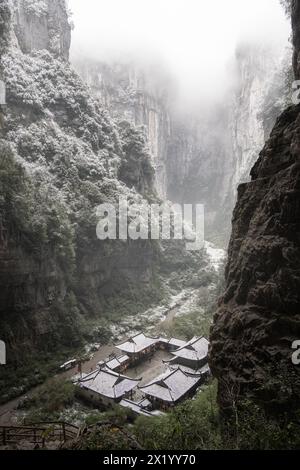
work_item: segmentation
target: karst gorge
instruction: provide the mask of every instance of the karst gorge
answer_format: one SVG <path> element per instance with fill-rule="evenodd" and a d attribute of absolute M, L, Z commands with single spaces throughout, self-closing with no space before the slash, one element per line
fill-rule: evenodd
<path fill-rule="evenodd" d="M 228 57 L 218 92 L 183 100 L 175 71 L 152 57 L 129 56 L 109 57 L 101 53 L 101 42 L 88 49 L 78 47 L 76 24 L 81 18 L 70 13 L 78 0 L 0 0 L 0 412 L 0 449 L 142 450 L 299 449 L 299 398 L 300 378 L 297 351 L 300 340 L 300 207 L 299 203 L 300 105 L 293 104 L 300 78 L 300 1 L 273 1 L 282 21 L 292 23 L 291 40 L 274 41 L 266 28 L 263 39 L 240 36 Z M 125 224 L 126 237 L 121 238 L 121 201 L 128 201 L 130 207 L 158 207 L 158 231 L 164 225 L 162 212 L 175 204 L 178 210 L 191 206 L 194 217 L 198 207 L 204 207 L 204 238 L 200 250 L 188 249 L 198 227 L 184 223 L 178 238 L 178 218 L 175 212 L 169 222 L 170 237 L 152 236 L 145 214 L 134 224 L 134 208 Z M 115 206 L 115 239 L 99 237 L 99 207 L 103 207 L 102 216 Z M 70 426 L 59 439 L 47 422 Z M 35 433 L 20 440 L 12 429 L 28 427 Z M 41 422 L 44 435 L 40 442 L 34 429 Z M 193 61 L 201 61 L 196 46 Z"/>

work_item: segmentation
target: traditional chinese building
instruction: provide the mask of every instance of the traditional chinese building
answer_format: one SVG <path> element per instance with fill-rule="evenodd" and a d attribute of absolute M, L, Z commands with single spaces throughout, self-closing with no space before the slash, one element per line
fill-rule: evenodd
<path fill-rule="evenodd" d="M 101 368 L 83 377 L 77 382 L 77 393 L 83 398 L 100 407 L 105 408 L 111 406 L 115 403 L 119 403 L 122 399 L 127 398 L 132 399 L 133 391 L 137 386 L 141 379 L 133 379 L 119 374 L 107 368 L 103 369 Z"/>
<path fill-rule="evenodd" d="M 179 368 L 178 369 L 169 371 L 166 373 L 158 377 L 153 381 L 139 388 L 142 391 L 152 404 L 153 408 L 157 408 L 162 410 L 166 410 L 171 407 L 173 407 L 190 397 L 192 397 L 197 389 L 201 384 L 203 380 L 203 376 L 200 374 L 193 374 L 185 372 Z"/>
<path fill-rule="evenodd" d="M 100 368 L 104 368 L 106 367 L 118 373 L 122 373 L 127 370 L 130 364 L 130 357 L 127 355 L 122 355 L 118 356 L 113 356 L 106 360 L 107 361 L 102 361 L 98 363 L 98 367 Z"/>
<path fill-rule="evenodd" d="M 186 341 L 174 338 L 168 339 L 164 338 L 160 337 L 162 338 L 159 338 L 159 344 L 162 350 L 163 349 L 171 352 L 174 351 L 175 351 L 186 344 Z"/>
<path fill-rule="evenodd" d="M 144 399 L 139 402 L 135 402 L 127 399 L 123 399 L 120 403 L 120 405 L 124 408 L 130 409 L 133 413 L 134 415 L 138 416 L 142 416 L 151 417 L 160 416 L 164 415 L 164 413 L 158 410 L 152 410 L 152 405 L 150 401 L 146 399 Z M 144 405 L 144 403 L 149 403 L 149 405 Z"/>
<path fill-rule="evenodd" d="M 197 371 L 207 364 L 208 360 L 208 354 L 209 342 L 203 337 L 194 337 L 194 338 L 180 347 L 176 350 L 172 352 L 174 358 L 170 361 L 170 365 L 180 366 L 181 365 L 191 369 Z"/>
<path fill-rule="evenodd" d="M 129 356 L 131 364 L 135 364 L 141 361 L 150 356 L 158 349 L 160 340 L 159 338 L 146 337 L 143 333 L 140 333 L 135 336 L 130 338 L 125 342 L 121 344 L 116 346 L 120 350 L 125 354 Z"/>

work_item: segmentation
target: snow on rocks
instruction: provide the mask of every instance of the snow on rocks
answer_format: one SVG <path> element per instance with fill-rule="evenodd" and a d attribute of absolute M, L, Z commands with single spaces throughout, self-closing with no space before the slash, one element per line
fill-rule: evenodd
<path fill-rule="evenodd" d="M 213 244 L 209 242 L 205 242 L 205 245 L 206 251 L 210 259 L 212 265 L 216 271 L 219 271 L 226 258 L 226 251 L 222 249 L 216 248 Z"/>

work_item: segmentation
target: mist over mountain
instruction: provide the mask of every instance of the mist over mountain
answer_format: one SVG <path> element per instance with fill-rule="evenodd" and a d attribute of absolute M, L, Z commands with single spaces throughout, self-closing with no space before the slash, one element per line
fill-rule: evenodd
<path fill-rule="evenodd" d="M 243 2 L 236 0 L 211 2 L 200 0 L 191 0 L 187 3 L 182 0 L 148 1 L 129 0 L 125 2 L 121 0 L 114 0 L 107 2 L 92 0 L 83 3 L 79 0 L 69 0 L 69 7 L 73 14 L 72 18 L 74 25 L 71 58 L 79 55 L 105 62 L 115 61 L 121 63 L 133 60 L 139 65 L 145 65 L 152 76 L 164 69 L 172 77 L 178 88 L 178 101 L 183 110 L 193 108 L 197 114 L 205 106 L 223 98 L 224 91 L 231 85 L 232 79 L 230 65 L 238 45 L 244 42 L 273 49 L 280 54 L 287 44 L 290 33 L 290 25 L 279 3 L 272 0 L 256 0 L 249 2 Z"/>
<path fill-rule="evenodd" d="M 99 23 L 87 10 L 82 12 L 82 5 L 75 1 L 69 3 L 75 24 L 71 61 L 83 79 L 116 119 L 129 119 L 133 124 L 145 126 L 156 172 L 156 189 L 161 196 L 177 203 L 205 204 L 206 217 L 205 226 L 207 239 L 225 248 L 229 238 L 231 217 L 238 184 L 249 179 L 250 170 L 280 111 L 284 108 L 289 97 L 282 94 L 281 101 L 278 95 L 285 86 L 286 76 L 291 75 L 291 48 L 289 43 L 290 27 L 280 4 L 268 0 L 241 7 L 241 2 L 217 3 L 226 21 L 216 18 L 214 7 L 209 2 L 190 2 L 188 9 L 182 2 L 144 3 L 143 8 L 135 0 L 118 9 L 118 2 L 113 2 L 100 11 L 106 25 L 99 29 Z M 264 14 L 264 24 L 256 20 Z M 186 28 L 187 16 L 193 19 Z M 213 33 L 207 26 L 214 23 Z M 172 21 L 167 20 L 172 11 Z"/>
<path fill-rule="evenodd" d="M 300 0 L 214 0 L 1 0 L 0 5 L 0 437 L 0 449 L 137 450 L 299 449 L 300 238 L 299 187 L 300 123 L 299 106 L 292 103 L 294 80 L 300 78 Z M 187 226 L 180 213 L 182 209 L 199 217 Z M 155 221 L 158 233 L 151 232 L 150 220 Z M 125 213 L 120 201 L 127 202 Z"/>

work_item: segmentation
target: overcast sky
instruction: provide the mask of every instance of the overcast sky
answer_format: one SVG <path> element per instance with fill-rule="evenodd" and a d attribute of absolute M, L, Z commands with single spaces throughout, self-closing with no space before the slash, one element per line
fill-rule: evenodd
<path fill-rule="evenodd" d="M 158 60 L 165 64 L 169 72 L 176 78 L 182 93 L 188 95 L 192 91 L 204 94 L 214 87 L 220 86 L 225 66 L 233 55 L 237 44 L 242 40 L 247 39 L 270 43 L 279 47 L 287 46 L 290 33 L 290 25 L 283 12 L 278 0 L 73 0 L 69 0 L 69 6 L 73 13 L 75 28 L 73 32 L 72 54 L 81 53 L 102 59 L 112 58 L 117 59 L 130 55 L 134 55 L 147 60 Z"/>

